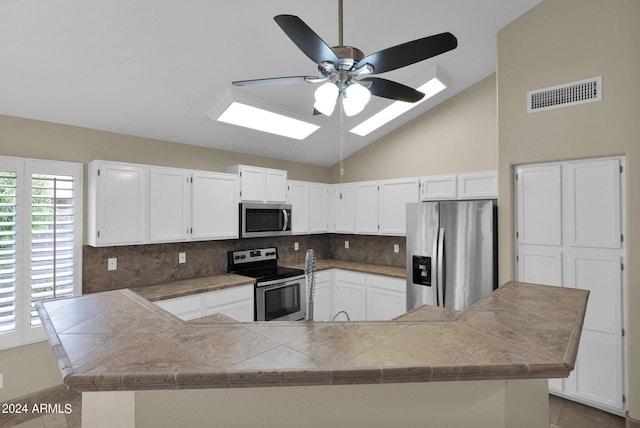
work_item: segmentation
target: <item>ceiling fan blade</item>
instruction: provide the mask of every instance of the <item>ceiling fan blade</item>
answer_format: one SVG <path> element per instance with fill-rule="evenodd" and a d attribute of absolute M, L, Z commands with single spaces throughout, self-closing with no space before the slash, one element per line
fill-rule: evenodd
<path fill-rule="evenodd" d="M 330 47 L 308 26 L 298 17 L 293 15 L 279 15 L 273 18 L 281 28 L 300 50 L 318 65 L 324 62 L 330 62 L 338 65 L 339 59 Z"/>
<path fill-rule="evenodd" d="M 372 77 L 373 78 L 366 78 L 360 79 L 360 81 L 367 82 L 371 82 L 371 86 L 369 88 L 370 93 L 373 95 L 390 99 L 413 103 L 419 101 L 424 97 L 424 93 L 402 84 L 385 79 Z"/>
<path fill-rule="evenodd" d="M 356 64 L 355 69 L 369 63 L 375 68 L 371 74 L 378 74 L 393 70 L 419 62 L 446 52 L 457 47 L 457 39 L 451 33 L 447 32 L 411 41 L 406 43 L 394 46 L 371 54 L 362 59 Z"/>
<path fill-rule="evenodd" d="M 284 77 L 268 78 L 248 80 L 237 81 L 231 82 L 235 86 L 265 86 L 274 85 L 293 84 L 311 82 L 319 78 L 316 76 L 293 76 L 291 77 Z"/>

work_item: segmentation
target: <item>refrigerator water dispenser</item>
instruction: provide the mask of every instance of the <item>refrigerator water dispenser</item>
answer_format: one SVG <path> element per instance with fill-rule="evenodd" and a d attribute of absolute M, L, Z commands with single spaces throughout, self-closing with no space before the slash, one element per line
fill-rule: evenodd
<path fill-rule="evenodd" d="M 418 285 L 431 286 L 431 257 L 412 255 L 412 282 Z"/>

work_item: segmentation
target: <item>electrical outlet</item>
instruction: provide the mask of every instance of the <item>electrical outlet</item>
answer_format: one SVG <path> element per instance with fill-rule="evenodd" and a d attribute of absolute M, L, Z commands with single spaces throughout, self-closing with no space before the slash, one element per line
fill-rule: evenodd
<path fill-rule="evenodd" d="M 0 373 L 0 389 L 4 388 L 3 387 L 3 375 L 4 374 Z"/>
<path fill-rule="evenodd" d="M 299 244 L 298 242 L 294 242 L 294 251 L 299 251 Z"/>
<path fill-rule="evenodd" d="M 117 270 L 117 258 L 108 258 L 108 271 L 113 271 Z"/>
<path fill-rule="evenodd" d="M 182 264 L 186 263 L 186 253 L 184 252 L 180 252 L 179 255 L 178 260 L 179 258 L 179 263 Z"/>
<path fill-rule="evenodd" d="M 349 249 L 350 247 L 349 241 L 344 241 L 344 247 L 345 249 Z"/>
<path fill-rule="evenodd" d="M 399 254 L 399 244 L 394 244 L 393 248 L 393 252 L 397 254 L 398 252 Z"/>

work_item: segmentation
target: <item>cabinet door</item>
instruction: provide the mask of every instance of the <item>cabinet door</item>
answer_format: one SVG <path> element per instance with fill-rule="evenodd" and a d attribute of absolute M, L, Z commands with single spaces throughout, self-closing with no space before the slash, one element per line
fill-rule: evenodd
<path fill-rule="evenodd" d="M 314 297 L 314 321 L 331 321 L 332 317 L 332 308 L 333 294 L 332 290 L 333 280 L 333 275 L 331 271 L 321 271 L 316 273 L 316 287 Z"/>
<path fill-rule="evenodd" d="M 367 290 L 367 320 L 390 320 L 405 313 L 406 311 L 406 280 L 384 276 L 366 274 Z"/>
<path fill-rule="evenodd" d="M 497 198 L 497 171 L 491 170 L 492 171 L 487 171 L 459 174 L 457 177 L 457 198 L 468 199 Z"/>
<path fill-rule="evenodd" d="M 568 215 L 571 221 L 569 229 L 569 244 L 576 247 L 609 248 L 616 249 L 621 248 L 622 243 L 621 234 L 621 220 L 620 159 L 607 159 L 570 163 L 566 165 L 567 177 L 567 187 Z"/>
<path fill-rule="evenodd" d="M 354 188 L 352 184 L 335 185 L 334 203 L 335 223 L 335 232 L 340 233 L 353 233 L 355 221 L 354 214 Z"/>
<path fill-rule="evenodd" d="M 193 172 L 192 195 L 192 239 L 224 239 L 237 238 L 239 230 L 238 219 L 238 176 L 231 174 L 217 173 Z"/>
<path fill-rule="evenodd" d="M 140 244 L 146 242 L 148 223 L 148 169 L 134 165 L 111 163 L 96 164 L 98 178 L 97 183 L 98 187 L 94 210 L 97 221 L 97 245 L 114 245 Z"/>
<path fill-rule="evenodd" d="M 328 202 L 329 192 L 329 185 L 318 183 L 310 183 L 310 198 L 309 219 L 310 223 L 309 228 L 310 233 L 326 233 L 328 230 L 328 218 L 329 206 Z"/>
<path fill-rule="evenodd" d="M 265 176 L 266 172 L 263 168 L 245 166 L 240 167 L 241 187 L 241 199 L 244 201 L 263 202 L 265 195 L 265 184 L 266 180 Z"/>
<path fill-rule="evenodd" d="M 150 242 L 184 241 L 188 238 L 190 203 L 189 184 L 190 172 L 174 169 L 151 169 L 149 177 L 149 238 Z"/>
<path fill-rule="evenodd" d="M 266 177 L 265 188 L 265 201 L 270 202 L 283 203 L 287 201 L 287 171 L 283 170 L 267 169 L 265 172 Z"/>
<path fill-rule="evenodd" d="M 420 198 L 418 178 L 407 178 L 409 179 L 388 180 L 384 180 L 379 183 L 380 188 L 379 193 L 379 213 L 380 233 L 386 235 L 395 235 L 406 236 L 406 203 L 412 203 L 419 202 Z"/>
<path fill-rule="evenodd" d="M 210 292 L 203 295 L 204 301 L 204 316 L 220 313 L 240 322 L 250 322 L 254 321 L 254 285 L 247 285 Z"/>
<path fill-rule="evenodd" d="M 365 274 L 337 270 L 335 274 L 336 282 L 334 308 L 334 315 L 343 310 L 348 313 L 351 321 L 359 321 L 366 320 L 366 283 Z M 341 315 L 338 319 L 344 320 L 347 318 Z"/>
<path fill-rule="evenodd" d="M 309 232 L 310 208 L 310 190 L 309 183 L 297 181 L 289 181 L 288 184 L 289 202 L 292 206 L 292 234 L 303 234 Z"/>
<path fill-rule="evenodd" d="M 517 214 L 518 218 L 517 233 L 519 243 L 533 245 L 562 245 L 562 202 L 561 165 L 557 164 L 518 167 L 516 171 L 517 202 Z"/>
<path fill-rule="evenodd" d="M 455 199 L 457 195 L 457 180 L 456 175 L 441 175 L 437 176 L 422 177 L 420 180 L 421 194 L 421 200 L 424 201 L 448 199 Z"/>
<path fill-rule="evenodd" d="M 363 234 L 377 234 L 379 230 L 378 221 L 378 181 L 372 181 L 370 182 L 360 182 L 355 184 L 355 232 Z"/>

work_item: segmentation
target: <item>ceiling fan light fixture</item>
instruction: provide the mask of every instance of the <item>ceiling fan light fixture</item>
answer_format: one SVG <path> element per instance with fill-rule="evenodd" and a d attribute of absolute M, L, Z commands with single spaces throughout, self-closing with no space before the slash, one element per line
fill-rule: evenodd
<path fill-rule="evenodd" d="M 369 90 L 360 84 L 356 83 L 351 83 L 346 89 L 342 100 L 345 114 L 347 116 L 352 116 L 356 115 L 362 111 L 370 100 L 371 94 Z"/>
<path fill-rule="evenodd" d="M 332 82 L 326 82 L 317 88 L 314 95 L 315 99 L 314 108 L 321 113 L 327 116 L 331 116 L 334 110 L 339 93 L 339 90 L 336 84 Z"/>

